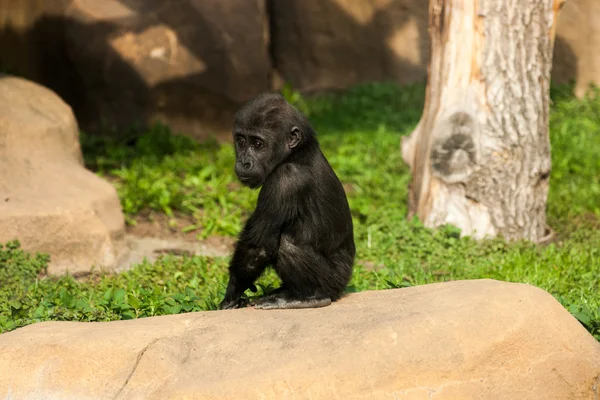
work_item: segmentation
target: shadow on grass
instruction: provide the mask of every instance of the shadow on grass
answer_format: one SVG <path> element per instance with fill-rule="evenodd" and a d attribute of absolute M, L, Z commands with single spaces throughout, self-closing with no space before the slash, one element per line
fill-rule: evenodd
<path fill-rule="evenodd" d="M 284 88 L 283 93 L 288 100 L 308 116 L 321 138 L 331 139 L 336 136 L 347 134 L 376 135 L 378 131 L 395 132 L 400 136 L 409 134 L 418 122 L 423 108 L 425 87 L 422 83 L 402 86 L 392 83 L 369 83 L 360 85 L 345 91 L 333 92 L 304 97 L 289 88 Z M 214 139 L 200 142 L 183 135 L 174 134 L 167 126 L 157 123 L 148 128 L 133 126 L 124 131 L 114 132 L 107 129 L 102 136 L 81 133 L 81 143 L 87 167 L 95 171 L 129 166 L 137 159 L 160 162 L 163 158 L 181 152 L 198 151 L 217 152 L 220 146 Z"/>
<path fill-rule="evenodd" d="M 287 99 L 300 110 L 307 115 L 321 138 L 334 141 L 337 135 L 342 139 L 344 134 L 370 135 L 374 137 L 381 131 L 396 133 L 400 136 L 409 135 L 419 121 L 423 109 L 425 94 L 425 83 L 401 85 L 389 82 L 375 82 L 356 86 L 347 90 L 322 93 L 309 96 L 304 96 L 289 87 L 283 87 L 282 92 Z M 184 135 L 175 134 L 165 125 L 157 123 L 149 127 L 133 126 L 126 130 L 118 132 L 105 128 L 102 136 L 81 133 L 81 142 L 86 161 L 86 167 L 96 171 L 129 166 L 137 159 L 160 162 L 164 157 L 183 152 L 196 151 L 217 152 L 220 146 L 214 139 L 199 142 Z M 573 96 L 574 83 L 551 85 L 550 95 L 554 106 L 571 101 Z"/>

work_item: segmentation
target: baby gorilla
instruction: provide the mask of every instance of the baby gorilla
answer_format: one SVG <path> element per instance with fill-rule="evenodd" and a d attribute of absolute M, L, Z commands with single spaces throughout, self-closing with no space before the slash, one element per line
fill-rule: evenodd
<path fill-rule="evenodd" d="M 282 287 L 252 303 L 256 308 L 265 309 L 309 308 L 326 306 L 340 298 L 351 277 L 355 253 L 352 219 L 347 199 L 341 183 L 321 151 L 314 131 L 307 118 L 290 105 L 280 94 L 262 94 L 244 105 L 236 114 L 233 132 L 236 156 L 235 172 L 241 182 L 251 188 L 261 187 L 256 207 L 239 236 L 229 267 L 229 282 L 224 299 L 220 305 L 221 309 L 239 308 L 246 305 L 242 297 L 246 289 L 256 290 L 254 283 L 268 265 L 272 266 L 282 280 Z"/>

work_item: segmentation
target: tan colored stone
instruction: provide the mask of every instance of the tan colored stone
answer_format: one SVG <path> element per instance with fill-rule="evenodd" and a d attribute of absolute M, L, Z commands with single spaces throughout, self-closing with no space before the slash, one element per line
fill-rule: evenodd
<path fill-rule="evenodd" d="M 317 90 L 346 88 L 362 82 L 391 80 L 402 84 L 426 80 L 430 41 L 428 33 L 428 0 L 287 0 L 283 2 L 273 1 L 271 17 L 273 26 L 273 55 L 275 66 L 285 81 L 302 90 Z M 552 76 L 554 81 L 562 83 L 572 80 L 577 83 L 576 93 L 582 95 L 590 82 L 600 83 L 600 2 L 596 0 L 567 0 L 559 18 Z"/>
<path fill-rule="evenodd" d="M 287 0 L 283 2 L 271 1 L 273 57 L 275 66 L 279 73 L 296 88 L 303 90 L 317 90 L 348 87 L 361 82 L 391 80 L 401 83 L 406 83 L 425 80 L 429 55 L 428 20 L 428 1 L 402 0 L 327 0 Z"/>
<path fill-rule="evenodd" d="M 0 335 L 0 397 L 12 398 L 77 399 L 394 399 L 593 399 L 598 397 L 600 378 L 600 345 L 549 293 L 528 285 L 482 280 L 478 281 L 459 281 L 394 290 L 350 294 L 331 306 L 319 309 L 262 311 L 251 309 L 197 313 L 104 323 L 45 322 Z"/>
<path fill-rule="evenodd" d="M 600 84 L 600 2 L 596 0 L 567 0 L 560 14 L 557 29 L 557 37 L 555 46 L 553 72 L 553 79 L 558 82 L 566 82 L 572 80 L 576 82 L 576 94 L 581 97 L 586 91 L 590 83 Z"/>
<path fill-rule="evenodd" d="M 51 90 L 20 78 L 0 74 L 0 242 L 18 239 L 26 251 L 49 253 L 51 257 L 49 273 L 76 272 L 89 269 L 92 265 L 108 268 L 115 267 L 123 245 L 124 221 L 116 191 L 111 185 L 83 167 L 77 125 L 71 109 Z"/>

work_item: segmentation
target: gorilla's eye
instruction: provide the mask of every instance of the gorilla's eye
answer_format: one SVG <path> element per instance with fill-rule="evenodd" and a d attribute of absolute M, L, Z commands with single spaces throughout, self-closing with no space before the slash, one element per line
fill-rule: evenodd
<path fill-rule="evenodd" d="M 245 143 L 245 139 L 242 137 L 238 137 L 237 136 L 236 141 L 239 146 L 243 146 Z"/>
<path fill-rule="evenodd" d="M 253 143 L 253 147 L 257 149 L 260 149 L 263 145 L 261 141 L 257 140 L 256 139 Z"/>

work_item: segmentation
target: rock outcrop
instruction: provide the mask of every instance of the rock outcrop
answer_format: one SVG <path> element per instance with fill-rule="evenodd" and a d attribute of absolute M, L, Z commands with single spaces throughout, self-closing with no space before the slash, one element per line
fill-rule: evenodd
<path fill-rule="evenodd" d="M 92 265 L 109 269 L 115 267 L 124 248 L 124 220 L 117 194 L 113 186 L 84 168 L 80 148 L 78 126 L 70 107 L 66 104 L 52 91 L 29 81 L 6 75 L 0 75 L 0 242 L 18 239 L 25 251 L 50 253 L 49 273 L 76 272 L 88 270 Z"/>
<path fill-rule="evenodd" d="M 562 83 L 572 81 L 576 83 L 575 91 L 578 96 L 584 95 L 590 84 L 600 85 L 600 37 L 600 3 L 596 0 L 569 0 L 564 3 L 564 7 L 560 13 L 558 22 L 554 54 L 552 76 L 554 81 Z"/>
<path fill-rule="evenodd" d="M 100 122 L 100 116 L 124 129 L 137 122 L 147 123 L 158 120 L 169 125 L 173 130 L 201 138 L 225 131 L 229 134 L 234 113 L 242 102 L 271 87 L 270 73 L 271 69 L 268 53 L 268 25 L 265 2 L 260 0 L 181 0 L 175 1 L 153 0 L 136 1 L 102 0 L 73 0 L 66 13 L 67 19 L 66 47 L 75 67 L 82 79 L 86 94 L 81 117 L 86 122 Z"/>
<path fill-rule="evenodd" d="M 342 88 L 373 80 L 395 81 L 399 83 L 422 82 L 426 79 L 429 57 L 428 14 L 429 2 L 424 0 L 180 0 L 176 1 L 72 0 L 33 1 L 29 0 L 0 0 L 0 63 L 5 70 L 17 73 L 53 89 L 73 107 L 82 127 L 91 129 L 101 124 L 103 119 L 127 130 L 133 122 L 160 120 L 175 130 L 201 138 L 217 133 L 219 138 L 228 140 L 233 114 L 240 103 L 262 91 L 278 89 L 283 81 L 289 82 L 298 90 L 315 90 Z M 596 50 L 600 44 L 600 3 L 596 0 L 568 0 L 560 14 L 557 30 L 552 77 L 555 82 L 576 81 L 578 95 L 582 95 L 590 82 L 600 83 L 600 55 Z"/>
<path fill-rule="evenodd" d="M 378 80 L 402 83 L 423 82 L 427 77 L 427 69 L 430 53 L 430 41 L 428 31 L 429 2 L 424 0 L 368 1 L 344 0 L 286 0 L 285 2 L 271 1 L 272 44 L 274 65 L 280 74 L 296 88 L 303 90 L 341 89 L 363 82 Z M 558 21 L 552 76 L 554 81 L 562 83 L 575 80 L 577 94 L 582 96 L 590 82 L 600 84 L 600 54 L 597 50 L 600 45 L 600 3 L 596 0 L 569 0 L 565 4 Z"/>
<path fill-rule="evenodd" d="M 0 397 L 15 399 L 37 398 L 52 399 L 382 399 L 590 399 L 598 398 L 600 379 L 600 344 L 547 292 L 528 285 L 482 280 L 450 282 L 402 289 L 351 294 L 328 307 L 318 309 L 263 311 L 251 309 L 197 313 L 104 323 L 45 322 L 0 335 Z"/>
<path fill-rule="evenodd" d="M 429 57 L 428 12 L 429 2 L 420 0 L 374 1 L 330 0 L 286 0 L 285 2 L 271 1 L 272 44 L 274 64 L 280 74 L 296 88 L 303 90 L 339 89 L 370 81 L 394 81 L 400 83 L 425 82 Z"/>

